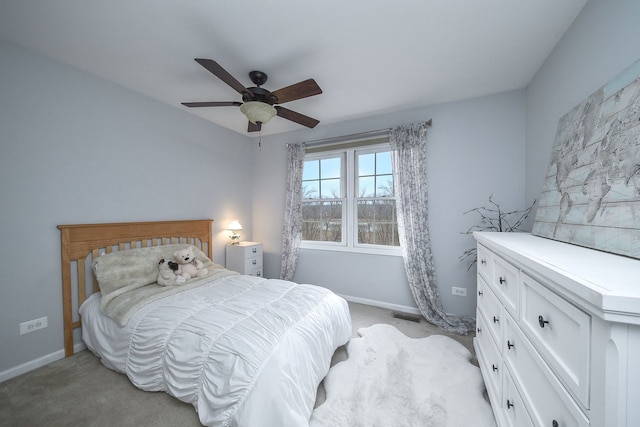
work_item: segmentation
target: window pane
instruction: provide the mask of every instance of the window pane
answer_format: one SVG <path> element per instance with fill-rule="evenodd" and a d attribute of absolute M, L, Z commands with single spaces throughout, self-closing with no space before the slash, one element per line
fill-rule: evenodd
<path fill-rule="evenodd" d="M 314 160 L 310 161 L 305 161 L 303 167 L 303 180 L 319 179 L 319 170 L 320 164 L 318 160 Z"/>
<path fill-rule="evenodd" d="M 376 182 L 377 183 L 376 194 L 377 197 L 390 197 L 394 195 L 393 182 L 393 175 L 382 175 L 377 177 Z"/>
<path fill-rule="evenodd" d="M 322 179 L 321 182 L 321 198 L 341 198 L 341 190 L 340 179 Z"/>
<path fill-rule="evenodd" d="M 375 197 L 375 177 L 371 176 L 372 177 L 359 177 L 358 180 L 359 185 L 358 186 L 358 192 L 357 197 Z"/>
<path fill-rule="evenodd" d="M 331 178 L 340 178 L 341 174 L 341 158 L 337 158 L 323 159 L 321 161 L 320 169 L 321 173 L 320 178 L 324 179 Z"/>
<path fill-rule="evenodd" d="M 306 182 L 303 182 L 302 187 L 302 199 L 315 199 L 319 198 L 319 181 L 310 181 Z"/>
<path fill-rule="evenodd" d="M 392 176 L 391 151 L 380 152 L 364 154 L 358 154 L 358 181 L 356 197 L 386 197 L 393 196 L 393 180 Z"/>
<path fill-rule="evenodd" d="M 395 200 L 378 200 L 374 201 L 359 201 L 357 205 L 358 219 L 358 243 L 363 244 L 371 244 L 380 245 L 399 246 L 397 223 L 395 212 Z"/>
<path fill-rule="evenodd" d="M 376 174 L 380 175 L 381 174 L 391 174 L 392 172 L 391 156 L 391 152 L 381 152 L 376 154 Z"/>
<path fill-rule="evenodd" d="M 303 170 L 302 195 L 303 199 L 336 198 L 343 198 L 341 180 L 342 180 L 341 167 L 342 157 L 331 158 L 305 161 Z"/>
<path fill-rule="evenodd" d="M 375 175 L 375 153 L 371 153 L 369 154 L 360 154 L 358 157 L 358 176 Z"/>
<path fill-rule="evenodd" d="M 330 202 L 304 202 L 302 206 L 302 214 L 303 218 L 302 229 L 302 240 L 342 242 L 342 201 L 332 201 Z"/>

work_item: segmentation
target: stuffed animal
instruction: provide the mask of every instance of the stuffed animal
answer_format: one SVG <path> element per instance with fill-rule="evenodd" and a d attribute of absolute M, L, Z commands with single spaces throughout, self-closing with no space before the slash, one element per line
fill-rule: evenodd
<path fill-rule="evenodd" d="M 164 258 L 159 261 L 158 268 L 159 266 L 159 272 L 157 280 L 158 285 L 163 286 L 167 286 L 178 285 L 183 283 L 187 280 L 182 274 L 181 268 L 179 264 L 175 262 L 170 260 L 165 260 Z"/>
<path fill-rule="evenodd" d="M 174 257 L 175 261 L 180 265 L 181 271 L 181 275 L 187 280 L 196 277 L 205 277 L 208 273 L 208 269 L 204 267 L 203 263 L 195 257 L 193 245 L 186 248 L 175 252 Z"/>

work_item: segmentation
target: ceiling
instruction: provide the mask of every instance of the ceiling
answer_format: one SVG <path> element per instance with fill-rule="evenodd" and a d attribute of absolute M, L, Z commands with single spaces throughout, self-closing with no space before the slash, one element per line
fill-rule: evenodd
<path fill-rule="evenodd" d="M 258 69 L 268 74 L 268 80 L 264 87 L 272 91 L 314 77 L 324 94 L 287 103 L 285 107 L 320 120 L 320 126 L 361 117 L 471 98 L 525 87 L 571 24 L 587 0 L 264 0 L 108 0 L 1 0 L 0 5 L 0 37 L 247 136 L 247 121 L 237 107 L 187 108 L 180 104 L 186 101 L 240 101 L 240 95 L 193 60 L 197 57 L 214 59 L 245 86 L 252 86 L 247 72 Z M 300 129 L 300 125 L 277 117 L 262 127 L 262 136 Z"/>

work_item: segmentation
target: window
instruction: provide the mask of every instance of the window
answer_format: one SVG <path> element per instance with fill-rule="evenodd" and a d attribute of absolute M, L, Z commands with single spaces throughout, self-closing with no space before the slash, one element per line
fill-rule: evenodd
<path fill-rule="evenodd" d="M 303 218 L 302 229 L 302 240 L 325 242 L 342 242 L 342 234 L 345 200 L 343 196 L 344 192 L 343 177 L 343 168 L 344 160 L 342 155 L 332 155 L 325 158 L 321 157 L 305 159 L 303 171 L 302 192 L 302 214 Z"/>
<path fill-rule="evenodd" d="M 374 146 L 362 142 L 346 144 L 331 148 L 319 148 L 307 150 L 304 162 L 302 188 L 302 248 L 341 250 L 391 254 L 400 254 L 395 200 L 393 186 L 393 175 L 390 146 L 378 139 Z"/>

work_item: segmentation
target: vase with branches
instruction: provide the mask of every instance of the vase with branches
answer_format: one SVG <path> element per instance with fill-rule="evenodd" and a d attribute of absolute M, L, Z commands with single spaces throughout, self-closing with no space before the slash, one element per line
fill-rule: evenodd
<path fill-rule="evenodd" d="M 461 234 L 471 234 L 475 231 L 483 231 L 504 232 L 525 231 L 521 227 L 532 211 L 536 203 L 535 199 L 530 206 L 523 210 L 519 210 L 505 211 L 498 203 L 493 200 L 493 194 L 488 197 L 489 205 L 473 208 L 462 214 L 475 213 L 480 216 L 480 224 L 471 226 L 468 230 Z M 468 270 L 470 270 L 477 261 L 477 248 L 473 247 L 465 251 L 459 258 L 460 262 L 468 262 Z"/>

